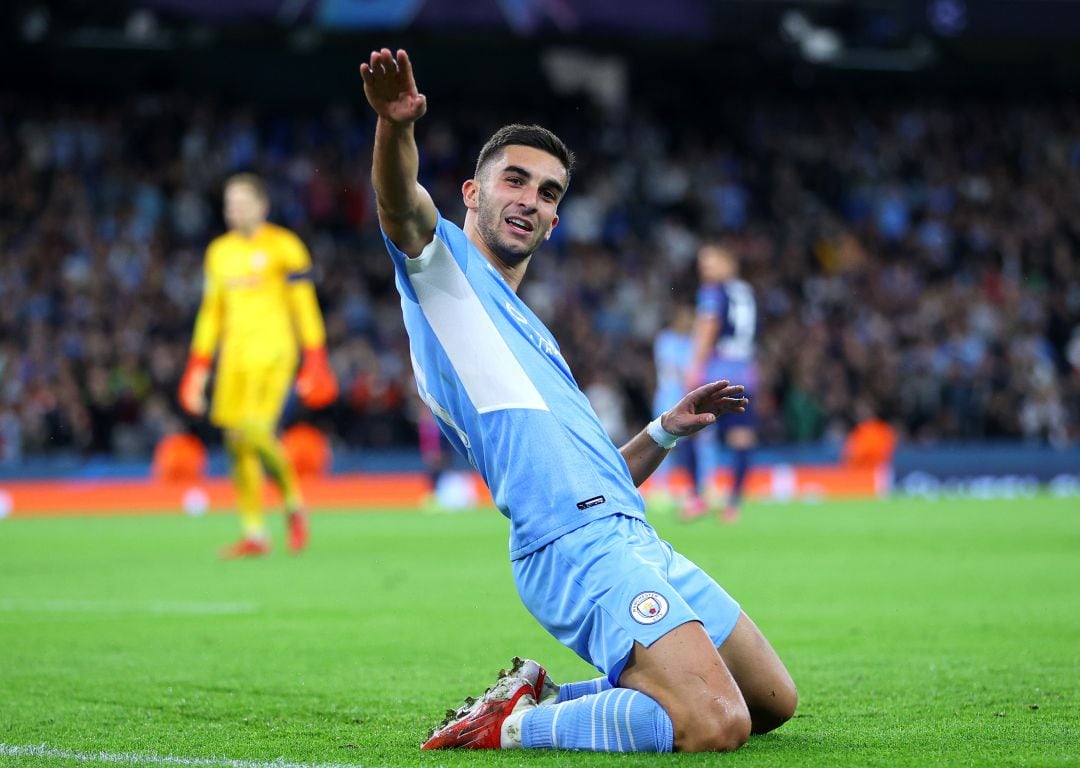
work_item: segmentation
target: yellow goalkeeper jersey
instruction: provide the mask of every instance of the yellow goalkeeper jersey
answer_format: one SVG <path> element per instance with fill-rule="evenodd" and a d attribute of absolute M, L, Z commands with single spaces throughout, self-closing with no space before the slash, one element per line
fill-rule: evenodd
<path fill-rule="evenodd" d="M 295 364 L 299 345 L 307 348 L 325 345 L 325 330 L 311 281 L 311 260 L 306 247 L 293 231 L 265 222 L 250 237 L 231 231 L 215 239 L 207 249 L 204 267 L 204 294 L 196 322 L 191 348 L 193 353 L 208 357 L 219 354 L 219 365 L 234 369 L 272 364 Z"/>

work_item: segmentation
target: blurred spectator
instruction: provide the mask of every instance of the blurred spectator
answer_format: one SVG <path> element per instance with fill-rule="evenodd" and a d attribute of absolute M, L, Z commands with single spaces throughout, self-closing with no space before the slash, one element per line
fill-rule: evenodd
<path fill-rule="evenodd" d="M 195 483 L 204 477 L 207 464 L 207 453 L 205 447 L 199 439 L 189 434 L 173 434 L 164 438 L 155 446 L 152 462 L 152 472 L 155 477 L 168 483 Z"/>
<path fill-rule="evenodd" d="M 885 421 L 876 416 L 865 398 L 860 398 L 855 405 L 855 415 L 856 423 L 845 439 L 842 451 L 842 459 L 848 466 L 858 468 L 875 468 L 891 465 L 896 446 L 897 438 L 895 430 Z"/>

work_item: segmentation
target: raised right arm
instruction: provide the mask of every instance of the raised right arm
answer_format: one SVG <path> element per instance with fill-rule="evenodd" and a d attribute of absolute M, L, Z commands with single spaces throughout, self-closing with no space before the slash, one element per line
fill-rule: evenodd
<path fill-rule="evenodd" d="M 430 195 L 418 181 L 419 159 L 414 133 L 414 124 L 426 111 L 426 98 L 418 92 L 408 55 L 404 50 L 398 50 L 395 56 L 386 48 L 371 53 L 369 62 L 360 65 L 367 100 L 378 116 L 376 128 L 372 169 L 372 181 L 376 195 L 378 215 L 381 227 L 399 249 L 411 257 L 416 257 L 433 238 L 438 215 Z"/>

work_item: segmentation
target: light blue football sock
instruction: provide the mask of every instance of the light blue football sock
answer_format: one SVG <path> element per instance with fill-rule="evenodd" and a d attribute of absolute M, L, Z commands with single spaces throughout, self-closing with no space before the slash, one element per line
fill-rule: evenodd
<path fill-rule="evenodd" d="M 599 693 L 609 690 L 613 687 L 606 676 L 584 681 L 567 683 L 559 686 L 558 696 L 554 703 L 559 703 L 576 699 L 582 696 Z"/>
<path fill-rule="evenodd" d="M 521 720 L 522 741 L 524 748 L 581 750 L 604 752 L 671 752 L 673 748 L 673 725 L 668 715 L 656 701 L 640 692 L 625 688 L 614 688 L 599 693 L 586 695 L 562 703 L 538 707 L 528 711 Z"/>

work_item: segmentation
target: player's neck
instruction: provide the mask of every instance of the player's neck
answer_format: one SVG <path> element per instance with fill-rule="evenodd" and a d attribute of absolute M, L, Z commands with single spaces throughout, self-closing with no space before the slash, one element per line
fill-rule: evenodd
<path fill-rule="evenodd" d="M 524 276 L 529 261 L 531 256 L 526 258 L 513 267 L 509 266 L 496 255 L 488 252 L 483 248 L 478 246 L 485 257 L 499 273 L 510 287 L 512 291 L 516 294 Z"/>
<path fill-rule="evenodd" d="M 467 216 L 463 230 L 469 240 L 503 278 L 513 292 L 517 293 L 531 258 L 531 254 L 511 265 L 502 259 L 495 251 L 490 248 L 474 225 L 470 226 L 470 217 Z"/>
<path fill-rule="evenodd" d="M 265 222 L 258 222 L 252 226 L 240 228 L 241 227 L 235 227 L 233 231 L 245 239 L 250 239 L 261 229 Z"/>

